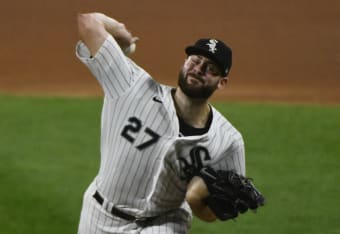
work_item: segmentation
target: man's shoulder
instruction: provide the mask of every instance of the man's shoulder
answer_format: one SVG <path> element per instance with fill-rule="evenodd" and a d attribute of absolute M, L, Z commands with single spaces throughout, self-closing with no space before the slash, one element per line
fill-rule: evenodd
<path fill-rule="evenodd" d="M 224 125 L 228 126 L 232 126 L 232 125 L 228 118 L 217 109 L 213 106 L 211 104 L 211 109 L 213 113 L 213 118 L 216 122 L 216 124 L 220 127 Z"/>
<path fill-rule="evenodd" d="M 212 105 L 213 117 L 213 125 L 214 131 L 218 131 L 224 134 L 231 135 L 236 136 L 234 137 L 241 136 L 241 134 L 237 128 L 231 123 L 227 117 L 214 107 Z"/>

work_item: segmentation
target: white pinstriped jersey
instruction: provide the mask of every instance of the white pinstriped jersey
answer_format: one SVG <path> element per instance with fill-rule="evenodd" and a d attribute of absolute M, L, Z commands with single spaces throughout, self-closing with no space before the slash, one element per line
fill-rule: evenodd
<path fill-rule="evenodd" d="M 245 174 L 244 144 L 241 134 L 212 106 L 213 117 L 209 132 L 200 136 L 190 136 L 180 137 L 178 120 L 171 93 L 171 87 L 159 84 L 151 78 L 149 74 L 124 55 L 112 36 L 108 36 L 106 40 L 93 58 L 89 58 L 89 51 L 82 42 L 78 43 L 76 52 L 79 59 L 87 65 L 102 87 L 105 93 L 101 121 L 101 160 L 99 172 L 92 185 L 110 202 L 127 213 L 140 217 L 144 217 L 161 215 L 165 212 L 187 206 L 184 200 L 186 191 L 187 183 L 185 170 L 189 167 L 200 167 L 208 164 L 217 169 L 233 169 L 241 174 Z"/>

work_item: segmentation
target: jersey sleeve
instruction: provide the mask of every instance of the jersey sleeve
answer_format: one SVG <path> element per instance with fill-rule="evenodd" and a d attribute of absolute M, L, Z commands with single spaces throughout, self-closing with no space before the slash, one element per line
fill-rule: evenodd
<path fill-rule="evenodd" d="M 109 35 L 104 42 L 94 57 L 91 57 L 88 49 L 84 43 L 80 41 L 76 47 L 76 55 L 89 69 L 98 81 L 103 89 L 104 93 L 112 98 L 114 98 L 122 95 L 125 91 L 129 89 L 133 81 L 134 70 L 136 67 L 132 61 L 127 57 L 126 57 L 113 37 Z"/>
<path fill-rule="evenodd" d="M 245 150 L 244 141 L 241 134 L 237 131 L 234 129 L 235 132 L 233 133 L 232 138 L 232 142 L 227 144 L 228 145 L 224 151 L 216 158 L 213 160 L 212 164 L 213 168 L 221 170 L 232 170 L 241 175 L 245 176 L 246 172 L 245 163 Z"/>
<path fill-rule="evenodd" d="M 241 175 L 245 176 L 246 172 L 245 163 L 245 151 L 244 142 L 242 137 L 239 133 L 239 136 L 231 145 L 228 149 L 225 154 L 226 163 L 228 168 L 228 170 L 233 170 L 237 173 Z"/>

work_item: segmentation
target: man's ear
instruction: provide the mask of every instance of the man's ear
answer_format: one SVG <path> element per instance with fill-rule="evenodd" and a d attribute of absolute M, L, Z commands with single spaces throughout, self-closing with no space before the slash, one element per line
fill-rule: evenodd
<path fill-rule="evenodd" d="M 227 75 L 226 77 L 222 77 L 219 81 L 218 85 L 218 89 L 224 89 L 227 84 L 228 80 L 228 79 Z"/>

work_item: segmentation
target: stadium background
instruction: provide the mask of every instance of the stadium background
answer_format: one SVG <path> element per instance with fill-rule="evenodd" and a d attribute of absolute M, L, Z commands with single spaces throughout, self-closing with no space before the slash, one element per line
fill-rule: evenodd
<path fill-rule="evenodd" d="M 234 63 L 228 88 L 216 96 L 220 100 L 239 100 L 313 102 L 325 102 L 332 103 L 340 101 L 340 2 L 335 0 L 289 0 L 285 1 L 275 0 L 240 1 L 220 0 L 205 1 L 201 0 L 173 1 L 159 1 L 155 0 L 141 1 L 127 0 L 123 1 L 85 0 L 73 0 L 45 1 L 41 0 L 25 1 L 12 0 L 2 3 L 0 59 L 0 92 L 23 94 L 31 93 L 78 95 L 101 95 L 100 89 L 87 70 L 74 56 L 74 48 L 77 41 L 76 18 L 77 13 L 97 11 L 103 12 L 125 23 L 132 32 L 141 39 L 136 54 L 132 57 L 157 80 L 172 85 L 176 84 L 178 70 L 185 57 L 183 48 L 200 37 L 216 37 L 228 42 L 234 50 Z"/>

